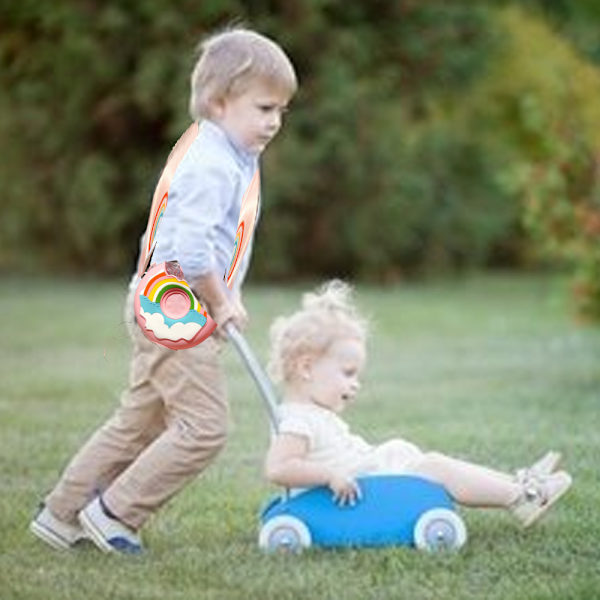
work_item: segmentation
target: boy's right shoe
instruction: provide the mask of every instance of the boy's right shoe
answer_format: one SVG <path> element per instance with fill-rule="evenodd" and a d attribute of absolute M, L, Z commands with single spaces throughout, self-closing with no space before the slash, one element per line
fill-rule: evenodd
<path fill-rule="evenodd" d="M 520 497 L 511 508 L 512 512 L 525 528 L 530 526 L 545 514 L 548 509 L 561 497 L 565 494 L 572 484 L 572 478 L 566 471 L 559 471 L 542 478 L 537 479 L 531 478 L 523 484 L 523 490 Z"/>
<path fill-rule="evenodd" d="M 78 515 L 79 522 L 91 540 L 104 552 L 113 552 L 127 554 L 139 554 L 143 552 L 141 540 L 138 534 L 113 516 L 109 516 L 105 510 L 100 496 L 98 496 L 85 507 Z"/>

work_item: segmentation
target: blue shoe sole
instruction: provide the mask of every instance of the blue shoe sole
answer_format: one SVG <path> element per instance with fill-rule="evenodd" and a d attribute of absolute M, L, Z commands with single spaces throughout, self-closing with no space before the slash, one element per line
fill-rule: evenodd
<path fill-rule="evenodd" d="M 137 555 L 142 554 L 143 550 L 139 545 L 133 544 L 128 540 L 122 537 L 117 537 L 108 539 L 104 536 L 91 517 L 86 513 L 86 509 L 83 509 L 78 516 L 79 521 L 85 531 L 97 547 L 106 553 L 115 553 Z"/>
<path fill-rule="evenodd" d="M 95 545 L 104 552 L 108 553 L 116 551 L 110 544 L 108 540 L 104 537 L 99 529 L 91 518 L 86 514 L 86 510 L 84 508 L 78 515 L 78 519 L 85 532 L 86 532 Z"/>

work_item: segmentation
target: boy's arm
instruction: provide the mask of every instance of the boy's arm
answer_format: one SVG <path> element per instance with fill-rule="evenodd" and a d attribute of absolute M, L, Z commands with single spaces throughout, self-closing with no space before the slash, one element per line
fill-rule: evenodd
<path fill-rule="evenodd" d="M 265 474 L 267 479 L 273 483 L 287 487 L 309 487 L 321 485 L 328 485 L 334 493 L 335 499 L 341 504 L 348 502 L 352 504 L 360 495 L 360 490 L 353 478 L 325 466 L 306 459 L 308 451 L 308 439 L 300 435 L 282 433 L 275 438 L 268 452 L 265 463 Z"/>
<path fill-rule="evenodd" d="M 214 272 L 210 272 L 206 274 L 198 277 L 193 281 L 192 286 L 194 293 L 207 303 L 207 307 L 210 314 L 218 326 L 222 326 L 227 322 L 231 320 L 238 329 L 244 329 L 247 320 L 247 316 L 240 300 L 231 301 L 225 292 L 223 287 L 222 278 Z"/>

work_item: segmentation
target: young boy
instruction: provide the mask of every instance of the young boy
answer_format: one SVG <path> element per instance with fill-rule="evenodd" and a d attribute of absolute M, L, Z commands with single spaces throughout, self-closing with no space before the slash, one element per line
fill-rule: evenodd
<path fill-rule="evenodd" d="M 283 50 L 269 39 L 248 29 L 234 29 L 214 35 L 202 44 L 201 53 L 191 77 L 190 113 L 193 119 L 200 121 L 197 136 L 179 163 L 169 189 L 168 205 L 157 233 L 153 263 L 177 259 L 196 296 L 218 325 L 214 335 L 193 348 L 175 351 L 147 340 L 133 320 L 133 294 L 138 279 L 134 275 L 126 305 L 126 319 L 133 344 L 129 383 L 114 414 L 75 455 L 29 527 L 34 534 L 55 548 L 68 549 L 86 535 L 105 552 L 139 553 L 143 550 L 138 532 L 150 516 L 212 462 L 225 443 L 227 431 L 227 398 L 220 354 L 223 343 L 222 326 L 229 321 L 242 328 L 247 318 L 239 291 L 249 264 L 250 248 L 246 252 L 232 290 L 223 281 L 233 251 L 242 197 L 258 168 L 258 156 L 278 132 L 285 107 L 298 87 L 293 67 Z"/>

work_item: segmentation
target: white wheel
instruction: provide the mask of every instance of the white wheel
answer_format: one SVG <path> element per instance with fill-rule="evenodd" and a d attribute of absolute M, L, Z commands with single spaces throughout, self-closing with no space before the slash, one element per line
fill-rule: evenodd
<path fill-rule="evenodd" d="M 297 553 L 311 546 L 311 537 L 310 532 L 306 525 L 299 519 L 295 517 L 286 515 L 279 515 L 267 521 L 261 528 L 259 535 L 259 547 L 263 550 L 271 552 Z"/>
<path fill-rule="evenodd" d="M 438 508 L 429 510 L 422 514 L 415 525 L 414 534 L 414 542 L 416 547 L 421 550 L 425 550 L 431 552 L 449 550 L 457 550 L 465 544 L 467 537 L 467 533 L 465 525 L 460 516 L 454 511 L 444 508 Z"/>

